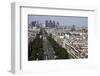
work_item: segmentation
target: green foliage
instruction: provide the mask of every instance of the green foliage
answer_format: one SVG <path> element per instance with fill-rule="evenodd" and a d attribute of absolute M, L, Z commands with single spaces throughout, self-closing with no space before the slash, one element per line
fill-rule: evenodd
<path fill-rule="evenodd" d="M 57 59 L 69 59 L 69 55 L 67 51 L 65 50 L 67 49 L 62 48 L 54 39 L 49 36 L 47 38 L 51 44 L 54 50 L 57 57 Z"/>
<path fill-rule="evenodd" d="M 30 57 L 29 55 L 29 60 L 34 60 L 38 59 L 39 60 L 43 60 L 43 55 L 44 57 L 43 52 L 43 46 L 42 45 L 43 41 L 41 37 L 40 39 L 40 35 L 42 35 L 42 31 L 40 30 L 39 34 L 36 35 L 36 37 L 32 43 L 32 51 Z"/>
<path fill-rule="evenodd" d="M 43 43 L 42 30 L 40 30 L 39 34 L 36 35 L 36 37 L 32 43 L 31 41 L 31 51 L 28 52 L 30 52 L 28 58 L 28 60 L 38 60 L 36 59 L 41 60 L 45 59 L 44 58 L 44 52 L 43 47 Z M 47 36 L 47 38 L 54 50 L 57 57 L 56 59 L 69 59 L 69 55 L 66 49 L 62 48 L 62 46 L 60 46 L 51 36 L 53 35 L 48 35 L 50 36 Z M 45 31 L 46 35 L 48 34 L 46 33 Z M 41 37 L 40 38 L 40 36 L 41 36 Z"/>

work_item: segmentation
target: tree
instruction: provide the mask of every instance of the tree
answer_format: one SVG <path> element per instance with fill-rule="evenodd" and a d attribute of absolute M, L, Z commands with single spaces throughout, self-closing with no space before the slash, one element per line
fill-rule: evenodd
<path fill-rule="evenodd" d="M 43 52 L 45 52 L 43 51 L 43 46 L 42 46 L 43 41 L 42 38 L 40 38 L 40 35 L 42 35 L 42 30 L 40 30 L 39 34 L 36 35 L 36 38 L 33 40 L 33 42 L 31 43 L 31 52 L 30 51 L 29 49 L 28 52 L 29 54 L 28 54 L 29 56 L 28 56 L 28 60 L 36 60 L 37 58 L 38 60 L 43 60 L 44 57 L 43 57 L 44 56 L 44 53 Z M 30 52 L 30 53 L 29 53 Z M 30 54 L 31 53 L 31 54 Z"/>
<path fill-rule="evenodd" d="M 54 50 L 57 57 L 57 59 L 69 59 L 69 55 L 66 49 L 62 48 L 62 46 L 61 46 L 52 38 L 50 37 L 52 36 L 48 36 L 47 38 L 50 43 L 52 46 Z"/>

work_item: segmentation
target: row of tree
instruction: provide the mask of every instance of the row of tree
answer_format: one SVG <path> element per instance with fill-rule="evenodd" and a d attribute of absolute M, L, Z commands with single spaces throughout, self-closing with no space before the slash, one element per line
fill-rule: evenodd
<path fill-rule="evenodd" d="M 47 37 L 47 38 L 52 46 L 54 50 L 57 57 L 57 59 L 69 59 L 69 55 L 67 51 L 65 51 L 67 50 L 61 47 L 63 46 L 61 46 L 50 36 Z"/>
<path fill-rule="evenodd" d="M 28 50 L 29 55 L 28 53 L 29 57 L 28 55 L 28 60 L 43 60 L 44 59 L 44 55 L 43 51 L 44 53 L 43 49 L 43 45 L 42 47 L 43 41 L 43 40 L 41 36 L 42 35 L 42 31 L 40 29 L 40 33 L 36 35 L 36 37 L 33 42 L 32 42 L 30 46 L 31 46 L 31 50 Z"/>

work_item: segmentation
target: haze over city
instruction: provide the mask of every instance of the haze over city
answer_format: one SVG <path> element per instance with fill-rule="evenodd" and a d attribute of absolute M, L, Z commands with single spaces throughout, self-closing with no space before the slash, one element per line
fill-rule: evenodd
<path fill-rule="evenodd" d="M 66 59 L 81 59 L 88 58 L 88 17 L 71 16 L 54 16 L 32 15 L 28 15 L 28 59 L 29 61 L 36 60 L 49 60 Z"/>
<path fill-rule="evenodd" d="M 73 24 L 77 26 L 81 26 L 85 27 L 83 26 L 87 27 L 88 25 L 88 17 L 72 16 L 52 16 L 38 15 L 29 15 L 28 18 L 29 25 L 32 21 L 39 21 L 41 23 L 45 23 L 46 20 L 53 20 L 57 22 L 58 21 L 61 25 L 68 26 L 72 26 Z"/>

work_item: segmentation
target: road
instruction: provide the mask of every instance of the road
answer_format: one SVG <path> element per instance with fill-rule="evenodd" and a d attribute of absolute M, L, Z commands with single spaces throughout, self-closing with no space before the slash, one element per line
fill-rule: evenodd
<path fill-rule="evenodd" d="M 55 59 L 55 52 L 47 39 L 46 35 L 45 34 L 43 30 L 43 43 L 44 55 L 44 60 L 48 60 Z"/>

